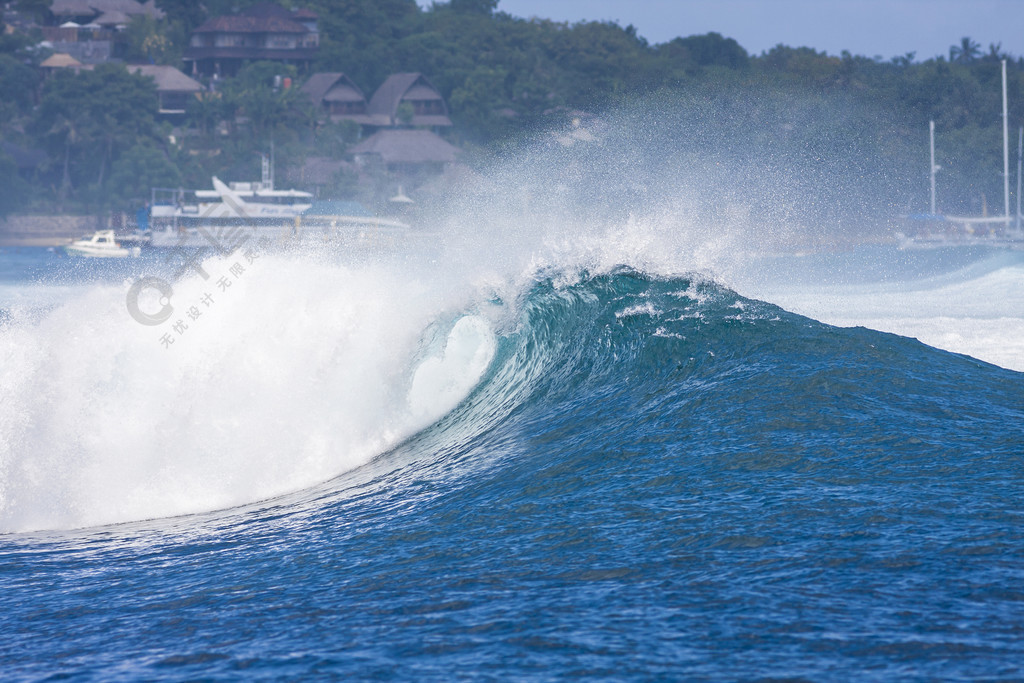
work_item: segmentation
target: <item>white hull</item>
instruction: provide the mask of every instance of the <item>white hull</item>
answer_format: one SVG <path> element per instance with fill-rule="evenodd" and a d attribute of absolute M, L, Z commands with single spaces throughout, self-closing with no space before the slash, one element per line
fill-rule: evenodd
<path fill-rule="evenodd" d="M 232 223 L 218 222 L 207 222 L 197 225 L 171 227 L 151 233 L 149 244 L 154 248 L 212 249 L 222 253 L 231 251 L 240 246 L 272 243 L 281 244 L 297 241 L 309 242 L 320 241 L 355 247 L 393 246 L 409 235 L 410 227 L 406 224 L 396 221 L 371 217 L 349 216 L 337 216 L 325 217 L 300 217 L 290 222 L 276 222 L 271 224 L 253 225 L 252 221 Z"/>
<path fill-rule="evenodd" d="M 274 190 L 271 182 L 226 184 L 213 177 L 214 190 L 197 190 L 186 195 L 178 191 L 154 190 L 150 213 L 150 246 L 158 248 L 187 249 L 213 249 L 220 253 L 230 253 L 247 244 L 285 243 L 296 240 L 329 242 L 348 247 L 372 247 L 393 245 L 408 235 L 409 226 L 398 221 L 359 215 L 335 215 L 307 214 L 313 205 L 312 193 L 293 190 Z"/>
<path fill-rule="evenodd" d="M 64 246 L 65 253 L 72 256 L 91 258 L 121 258 L 136 257 L 140 255 L 141 251 L 140 247 L 125 248 L 115 241 L 113 230 L 98 231 L 88 238 L 83 238 Z"/>

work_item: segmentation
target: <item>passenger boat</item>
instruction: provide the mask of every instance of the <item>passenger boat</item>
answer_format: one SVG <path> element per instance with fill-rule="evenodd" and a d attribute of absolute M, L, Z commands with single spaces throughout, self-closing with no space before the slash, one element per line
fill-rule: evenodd
<path fill-rule="evenodd" d="M 312 193 L 296 190 L 274 190 L 273 179 L 264 174 L 263 181 L 247 183 L 225 183 L 216 177 L 212 178 L 213 189 L 190 192 L 157 188 L 153 190 L 149 216 L 149 243 L 152 247 L 175 248 L 209 248 L 229 252 L 248 239 L 276 242 L 298 239 L 324 240 L 352 246 L 373 246 L 394 244 L 410 227 L 400 221 L 375 217 L 353 202 L 314 202 Z"/>

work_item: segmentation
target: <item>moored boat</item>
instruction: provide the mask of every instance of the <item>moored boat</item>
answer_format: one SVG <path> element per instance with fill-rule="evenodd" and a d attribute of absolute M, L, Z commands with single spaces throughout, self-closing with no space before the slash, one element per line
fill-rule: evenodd
<path fill-rule="evenodd" d="M 129 248 L 123 246 L 116 240 L 114 230 L 97 230 L 93 235 L 84 237 L 64 246 L 65 251 L 68 255 L 95 258 L 122 258 L 138 256 L 142 250 L 137 246 Z"/>

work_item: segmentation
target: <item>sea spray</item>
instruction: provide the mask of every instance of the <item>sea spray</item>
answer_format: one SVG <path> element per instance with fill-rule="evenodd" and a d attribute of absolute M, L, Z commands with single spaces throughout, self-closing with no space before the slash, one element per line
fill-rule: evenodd
<path fill-rule="evenodd" d="M 138 324 L 125 309 L 126 288 L 95 283 L 36 319 L 20 319 L 0 328 L 0 349 L 7 360 L 0 381 L 0 527 L 3 531 L 84 526 L 192 513 L 248 503 L 319 483 L 367 461 L 450 410 L 472 387 L 491 357 L 486 321 L 458 322 L 459 313 L 467 304 L 393 262 L 345 265 L 307 254 L 264 254 L 226 288 L 195 274 L 174 282 L 175 319 L 158 328 Z M 441 317 L 453 320 L 452 336 L 442 362 L 424 361 L 421 347 L 423 330 Z M 480 350 L 466 349 L 466 329 L 480 337 Z M 226 267 L 213 257 L 204 264 L 211 275 Z M 438 395 L 422 390 L 425 375 Z"/>

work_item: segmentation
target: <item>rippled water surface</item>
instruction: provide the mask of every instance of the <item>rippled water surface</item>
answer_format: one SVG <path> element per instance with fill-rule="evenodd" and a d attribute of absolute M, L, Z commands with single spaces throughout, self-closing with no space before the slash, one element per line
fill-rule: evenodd
<path fill-rule="evenodd" d="M 1024 381 L 1018 372 L 866 327 L 835 327 L 740 292 L 801 308 L 778 283 L 739 284 L 736 290 L 706 276 L 661 276 L 620 268 L 578 276 L 538 275 L 512 298 L 439 304 L 427 294 L 378 295 L 363 309 L 323 294 L 302 304 L 259 297 L 260 316 L 219 313 L 171 353 L 152 336 L 133 338 L 121 311 L 103 318 L 105 285 L 87 285 L 93 328 L 111 333 L 120 365 L 95 376 L 32 359 L 33 344 L 71 355 L 77 346 L 60 339 L 87 322 L 55 299 L 17 309 L 0 327 L 5 360 L 0 444 L 4 535 L 0 536 L 0 671 L 7 680 L 272 679 L 750 679 L 864 680 L 1024 678 Z M 135 438 L 112 426 L 102 442 L 72 436 L 91 406 L 61 394 L 60 386 L 91 387 L 93 399 L 112 402 L 129 391 L 120 413 L 160 438 Z M 309 275 L 308 292 L 321 291 L 327 281 L 354 288 L 366 271 L 329 269 Z M 190 413 L 171 419 L 184 388 L 207 396 Z M 1012 276 L 1014 262 L 992 266 L 976 278 Z M 214 341 L 230 331 L 247 342 L 218 351 Z M 120 373 L 124 364 L 149 368 L 148 383 Z M 308 283 L 291 272 L 290 292 L 304 293 Z M 33 287 L 20 275 L 7 283 L 22 293 Z M 455 397 L 442 410 L 422 396 Z M 916 278 L 923 292 L 950 285 Z"/>

